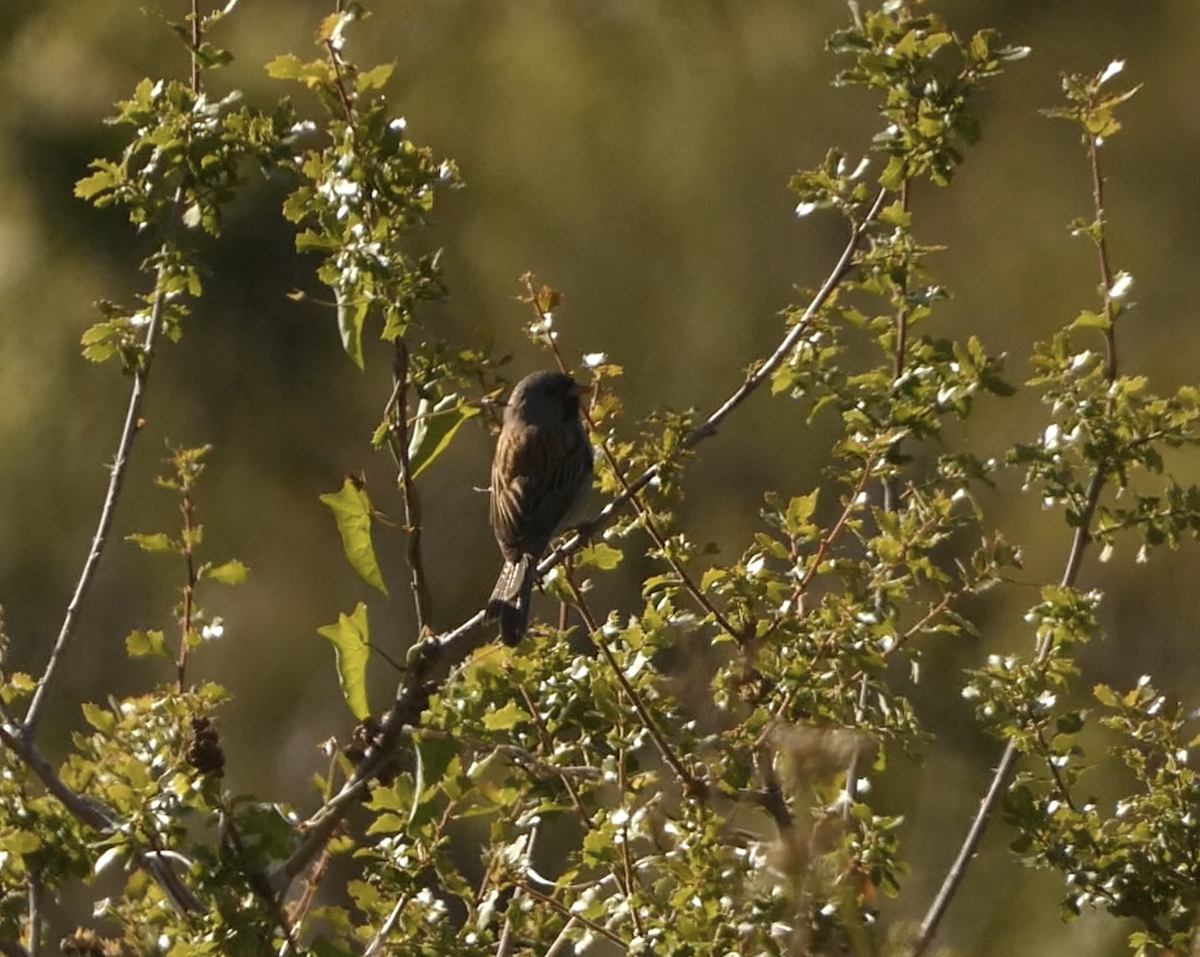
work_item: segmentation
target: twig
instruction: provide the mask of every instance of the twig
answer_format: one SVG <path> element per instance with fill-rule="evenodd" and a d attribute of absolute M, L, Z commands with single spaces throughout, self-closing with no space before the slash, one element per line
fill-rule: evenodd
<path fill-rule="evenodd" d="M 854 255 L 869 226 L 873 223 L 881 210 L 888 191 L 880 190 L 861 222 L 855 226 L 847 243 L 833 268 L 798 321 L 788 331 L 772 354 L 716 409 L 682 441 L 681 449 L 688 452 L 716 433 L 719 425 L 754 392 L 766 382 L 777 368 L 787 359 L 806 332 L 817 314 L 838 286 L 852 265 Z M 660 468 L 653 464 L 602 508 L 597 517 L 547 556 L 537 567 L 539 577 L 559 564 L 566 557 L 579 551 L 596 532 L 608 525 L 612 518 L 630 499 L 658 477 Z"/>
<path fill-rule="evenodd" d="M 141 428 L 144 397 L 166 301 L 163 285 L 166 274 L 170 239 L 159 248 L 160 262 L 157 270 L 155 295 L 133 375 L 133 382 L 121 435 L 111 468 L 109 483 L 90 549 L 45 667 L 39 679 L 23 721 L 24 733 L 32 739 L 45 706 L 51 683 L 63 661 L 75 631 L 80 609 L 92 583 L 113 522 L 116 506 L 127 470 L 132 445 Z M 176 225 L 184 191 L 181 186 L 176 192 L 170 217 L 170 225 Z"/>
<path fill-rule="evenodd" d="M 702 795 L 707 791 L 706 786 L 686 769 L 665 738 L 637 692 L 627 678 L 604 638 L 603 633 L 592 613 L 582 593 L 571 577 L 565 580 L 575 599 L 576 605 L 584 619 L 595 643 L 602 653 L 637 713 L 640 720 L 664 760 L 680 780 L 689 794 Z"/>
<path fill-rule="evenodd" d="M 1015 739 L 1010 739 L 993 774 L 992 780 L 959 850 L 921 924 L 917 937 L 911 944 L 910 957 L 919 957 L 931 942 L 950 903 L 964 879 L 968 865 L 975 855 L 994 811 L 1010 782 L 1020 755 Z M 1112 318 L 1111 275 L 1103 233 L 1104 210 L 1103 201 L 1103 181 L 1095 137 L 1088 136 L 1096 220 L 1101 230 L 1098 246 L 1106 314 L 1110 320 L 1105 331 L 1106 355 L 1105 376 L 1110 383 L 1115 381 L 1117 369 L 1116 349 Z M 1095 464 L 1078 518 L 1060 585 L 1064 588 L 1074 587 L 1087 546 L 1092 540 L 1090 529 L 1109 471 L 1108 462 L 1102 459 Z M 1047 630 L 1036 650 L 1035 663 L 1044 663 L 1054 647 L 1053 634 Z"/>
<path fill-rule="evenodd" d="M 586 408 L 582 408 L 581 412 L 590 433 L 598 438 L 598 444 L 611 472 L 634 507 L 644 528 L 655 544 L 664 560 L 678 576 L 684 588 L 696 603 L 702 612 L 712 617 L 722 630 L 740 644 L 744 638 L 703 592 L 684 567 L 669 550 L 665 538 L 658 528 L 652 510 L 643 502 L 639 493 L 631 490 L 625 475 L 603 434 Z M 547 323 L 550 317 L 534 287 L 532 275 L 527 273 L 523 278 L 527 289 L 527 300 L 541 323 Z M 562 371 L 567 372 L 567 364 L 554 338 L 547 335 L 547 343 Z M 558 630 L 566 630 L 566 606 L 564 604 Z"/>
<path fill-rule="evenodd" d="M 549 906 L 565 918 L 573 919 L 594 933 L 603 937 L 619 947 L 624 951 L 628 949 L 627 943 L 607 928 L 589 919 L 573 913 L 560 902 L 554 898 L 539 892 L 526 882 L 521 881 L 516 883 L 517 888 L 533 899 Z"/>
<path fill-rule="evenodd" d="M 32 872 L 29 876 L 28 885 L 28 897 L 29 901 L 28 912 L 29 934 L 29 944 L 28 951 L 29 957 L 40 957 L 41 950 L 42 922 L 42 903 L 44 887 L 38 874 Z"/>
<path fill-rule="evenodd" d="M 620 846 L 623 871 L 623 891 L 637 936 L 643 938 L 645 931 L 638 908 L 632 898 L 635 881 L 633 865 L 630 856 L 629 820 L 631 815 L 623 807 L 628 793 L 627 770 L 627 750 L 623 746 L 618 753 L 618 791 L 621 796 L 622 811 L 621 836 Z M 625 736 L 623 721 L 618 729 L 622 741 Z"/>
<path fill-rule="evenodd" d="M 191 630 L 196 585 L 197 581 L 194 557 L 194 505 L 191 497 L 190 476 L 185 473 L 180 476 L 181 490 L 181 500 L 180 505 L 183 521 L 182 537 L 181 541 L 185 566 L 185 585 L 183 591 L 183 603 L 180 619 L 180 642 L 176 660 L 177 674 L 177 690 L 182 693 L 185 687 L 185 673 L 189 650 L 189 634 Z"/>
<path fill-rule="evenodd" d="M 564 926 L 555 940 L 547 950 L 543 957 L 558 957 L 559 952 L 570 943 L 568 934 L 579 922 L 577 918 L 573 916 Z"/>
<path fill-rule="evenodd" d="M 415 484 L 412 480 L 408 448 L 407 396 L 409 368 L 408 348 L 402 337 L 395 340 L 395 354 L 393 364 L 394 387 L 387 413 L 394 415 L 392 427 L 389 431 L 391 451 L 398 467 L 405 512 L 405 530 L 407 534 L 406 555 L 411 575 L 410 584 L 413 595 L 418 634 L 424 634 L 429 625 L 431 610 L 431 596 L 424 568 L 422 546 L 422 520 L 420 502 Z"/>
<path fill-rule="evenodd" d="M 380 952 L 387 937 L 395 927 L 404 908 L 409 901 L 408 895 L 402 895 L 397 901 L 364 953 L 364 957 L 376 957 Z"/>

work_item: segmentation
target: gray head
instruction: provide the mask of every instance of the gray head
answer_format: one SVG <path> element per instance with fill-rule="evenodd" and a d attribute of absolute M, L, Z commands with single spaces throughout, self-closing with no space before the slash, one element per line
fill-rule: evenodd
<path fill-rule="evenodd" d="M 578 420 L 580 409 L 580 397 L 585 390 L 582 386 L 569 376 L 557 371 L 545 370 L 529 374 L 516 385 L 508 400 L 505 416 L 506 421 L 516 420 L 526 425 L 547 426 Z"/>

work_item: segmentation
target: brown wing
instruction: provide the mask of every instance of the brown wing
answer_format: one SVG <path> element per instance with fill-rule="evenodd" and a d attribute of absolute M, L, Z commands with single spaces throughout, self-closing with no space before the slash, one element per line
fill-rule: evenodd
<path fill-rule="evenodd" d="M 498 442 L 491 475 L 491 523 L 502 552 L 508 561 L 517 561 L 526 554 L 541 558 L 553 537 L 571 517 L 590 485 L 592 453 L 581 425 L 575 423 L 569 428 L 520 425 L 509 422 Z"/>

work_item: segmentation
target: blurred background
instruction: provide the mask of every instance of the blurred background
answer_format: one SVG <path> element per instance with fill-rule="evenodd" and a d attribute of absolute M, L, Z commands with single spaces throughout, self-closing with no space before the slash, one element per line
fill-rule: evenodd
<path fill-rule="evenodd" d="M 520 332 L 528 317 L 516 278 L 527 269 L 566 294 L 557 326 L 568 357 L 601 350 L 627 370 L 619 384 L 631 418 L 659 407 L 712 409 L 780 337 L 780 310 L 822 279 L 845 239 L 832 216 L 795 220 L 787 179 L 835 146 L 861 156 L 878 124 L 868 95 L 828 85 L 842 62 L 824 52 L 824 38 L 849 20 L 841 0 L 390 0 L 350 36 L 349 55 L 361 64 L 397 63 L 389 94 L 415 141 L 459 162 L 467 188 L 440 196 L 434 228 L 414 237 L 419 246 L 443 246 L 450 301 L 425 313 L 430 329 L 463 342 L 485 332 L 514 357 L 513 377 L 546 363 Z M 180 344 L 161 349 L 126 494 L 43 735 L 53 754 L 80 725 L 80 700 L 139 691 L 170 676 L 165 662 L 126 659 L 123 639 L 132 628 L 166 628 L 182 570 L 119 540 L 127 533 L 177 529 L 177 502 L 152 485 L 169 443 L 215 446 L 197 497 L 206 559 L 240 558 L 252 567 L 248 586 L 209 589 L 200 602 L 226 620 L 226 636 L 195 657 L 190 675 L 220 680 L 235 697 L 222 716 L 230 789 L 313 807 L 309 778 L 325 766 L 316 743 L 353 727 L 338 690 L 331 649 L 315 629 L 368 600 L 375 640 L 401 647 L 412 635 L 400 537 L 376 541 L 394 597 L 372 597 L 344 563 L 332 519 L 317 497 L 361 470 L 380 509 L 399 515 L 389 465 L 368 446 L 389 392 L 387 352 L 375 344 L 361 374 L 341 352 L 332 312 L 285 296 L 296 288 L 325 299 L 279 213 L 284 184 L 256 180 L 229 213 L 220 243 L 202 243 L 210 281 Z M 1034 53 L 991 84 L 978 105 L 984 132 L 948 191 L 921 186 L 913 196 L 920 240 L 949 247 L 928 265 L 955 294 L 925 329 L 933 335 L 980 336 L 991 351 L 1007 351 L 1009 379 L 1025 379 L 1031 343 L 1097 303 L 1095 254 L 1066 225 L 1092 213 L 1086 161 L 1073 128 L 1037 115 L 1060 101 L 1060 71 L 1097 72 L 1114 58 L 1128 61 L 1115 86 L 1146 84 L 1121 114 L 1126 129 L 1105 148 L 1113 264 L 1132 273 L 1137 307 L 1119 331 L 1123 371 L 1147 373 L 1160 393 L 1195 380 L 1200 130 L 1200 10 L 1189 4 L 963 0 L 933 6 L 961 36 L 988 25 Z M 149 16 L 134 0 L 6 0 L 0 9 L 0 600 L 17 667 L 40 669 L 87 550 L 129 389 L 116 367 L 85 363 L 77 345 L 100 297 L 128 303 L 146 284 L 135 266 L 152 248 L 114 211 L 97 212 L 71 196 L 91 157 L 116 154 L 121 139 L 102 122 L 142 76 L 185 76 L 186 56 L 159 18 L 182 20 L 185 3 L 155 0 Z M 895 760 L 878 802 L 907 816 L 905 844 L 913 870 L 891 917 L 919 917 L 962 834 L 1001 747 L 978 732 L 960 696 L 961 672 L 992 652 L 1032 647 L 1021 617 L 1036 593 L 1017 587 L 977 609 L 985 637 L 931 646 L 915 697 L 935 738 L 922 769 Z M 1085 650 L 1082 689 L 1100 680 L 1126 686 L 1144 672 L 1194 705 L 1200 678 L 1195 646 L 1195 546 L 1136 565 L 1131 544 L 1101 567 L 1090 554 L 1080 585 L 1104 589 L 1106 639 Z M 822 446 L 792 406 L 759 394 L 698 454 L 680 517 L 695 536 L 737 556 L 755 527 L 763 488 L 803 493 L 820 480 Z M 997 825 L 939 939 L 966 954 L 1123 953 L 1125 928 L 1105 917 L 1060 924 L 1056 880 L 1021 870 L 1005 856 L 1003 827 Z M 484 496 L 492 440 L 472 426 L 430 473 L 423 490 L 436 626 L 450 628 L 481 605 L 498 567 Z M 314 30 L 333 5 L 309 0 L 244 0 L 213 38 L 238 58 L 209 80 L 215 96 L 237 87 L 262 107 L 288 93 L 307 116 L 315 109 L 300 90 L 268 81 L 262 65 L 283 52 L 314 56 Z M 1068 530 L 1013 480 L 984 502 L 1010 539 L 1025 545 L 1028 581 L 1057 580 L 1069 545 Z M 980 455 L 1041 432 L 1040 409 L 1028 398 L 984 401 L 962 437 Z M 1180 455 L 1167 463 L 1176 478 L 1191 482 L 1198 460 Z M 396 679 L 381 668 L 373 691 L 381 701 Z M 634 561 L 623 600 L 632 611 Z"/>

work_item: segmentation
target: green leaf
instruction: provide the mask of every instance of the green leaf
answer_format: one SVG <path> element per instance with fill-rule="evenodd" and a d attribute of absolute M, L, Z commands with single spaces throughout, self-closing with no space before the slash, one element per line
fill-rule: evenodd
<path fill-rule="evenodd" d="M 508 704 L 496 711 L 488 713 L 483 716 L 483 723 L 489 730 L 498 731 L 511 729 L 519 724 L 528 723 L 530 719 L 529 714 L 521 707 L 511 700 Z"/>
<path fill-rule="evenodd" d="M 217 566 L 205 566 L 200 569 L 200 578 L 209 578 L 228 585 L 237 585 L 242 584 L 248 579 L 248 567 L 238 560 L 232 560 Z"/>
<path fill-rule="evenodd" d="M 74 193 L 76 197 L 87 200 L 98 194 L 117 187 L 118 180 L 114 172 L 116 168 L 110 163 L 98 161 L 92 164 L 98 171 L 81 179 L 75 184 Z"/>
<path fill-rule="evenodd" d="M 1102 684 L 1097 684 L 1093 690 L 1094 697 L 1101 703 L 1109 707 L 1116 707 L 1118 702 L 1117 696 L 1109 686 Z"/>
<path fill-rule="evenodd" d="M 116 726 L 116 716 L 110 711 L 94 703 L 89 702 L 82 704 L 82 709 L 86 722 L 101 733 L 110 733 Z"/>
<path fill-rule="evenodd" d="M 811 517 L 817 504 L 819 492 L 819 488 L 808 495 L 794 497 L 790 500 L 785 513 L 785 528 L 790 536 L 800 537 L 811 530 Z"/>
<path fill-rule="evenodd" d="M 374 551 L 371 536 L 371 503 L 364 489 L 354 481 L 347 477 L 340 492 L 321 495 L 320 500 L 330 507 L 336 520 L 346 556 L 351 566 L 364 581 L 384 594 L 388 594 Z"/>
<path fill-rule="evenodd" d="M 435 404 L 424 398 L 420 400 L 408 447 L 409 469 L 410 476 L 415 479 L 447 448 L 460 426 L 469 419 L 479 414 L 480 407 L 465 404 L 458 395 L 451 394 L 443 397 Z"/>
<path fill-rule="evenodd" d="M 577 567 L 593 567 L 603 571 L 608 571 L 616 568 L 623 558 L 623 552 L 603 542 L 597 543 L 580 550 L 576 562 Z"/>
<path fill-rule="evenodd" d="M 394 69 L 394 64 L 387 63 L 359 73 L 356 84 L 358 92 L 364 92 L 373 88 L 382 88 L 390 78 Z"/>
<path fill-rule="evenodd" d="M 131 657 L 138 657 L 153 656 L 170 657 L 163 632 L 159 630 L 136 630 L 127 635 L 126 644 L 127 654 Z"/>
<path fill-rule="evenodd" d="M 1071 324 L 1071 328 L 1093 328 L 1106 331 L 1111 328 L 1111 321 L 1105 316 L 1085 310 L 1081 312 L 1077 318 Z"/>
<path fill-rule="evenodd" d="M 344 350 L 361 370 L 364 366 L 362 347 L 362 331 L 367 315 L 368 305 L 365 300 L 350 300 L 341 289 L 336 290 L 338 324 Z M 299 247 L 299 236 L 297 242 Z"/>
<path fill-rule="evenodd" d="M 134 543 L 142 550 L 148 552 L 171 552 L 179 550 L 176 545 L 166 533 L 139 534 L 133 533 L 126 536 L 126 540 Z"/>
<path fill-rule="evenodd" d="M 278 57 L 266 65 L 266 71 L 271 78 L 296 80 L 310 89 L 323 83 L 331 83 L 333 78 L 331 67 L 324 61 L 305 62 L 293 54 L 286 54 Z"/>
<path fill-rule="evenodd" d="M 361 601 L 350 616 L 341 613 L 336 624 L 319 627 L 318 633 L 332 642 L 335 648 L 338 674 L 343 695 L 353 715 L 359 720 L 365 720 L 370 714 L 366 690 L 366 666 L 370 652 L 367 608 Z"/>
<path fill-rule="evenodd" d="M 353 957 L 353 952 L 343 948 L 332 942 L 321 934 L 312 940 L 311 950 L 315 957 Z"/>

